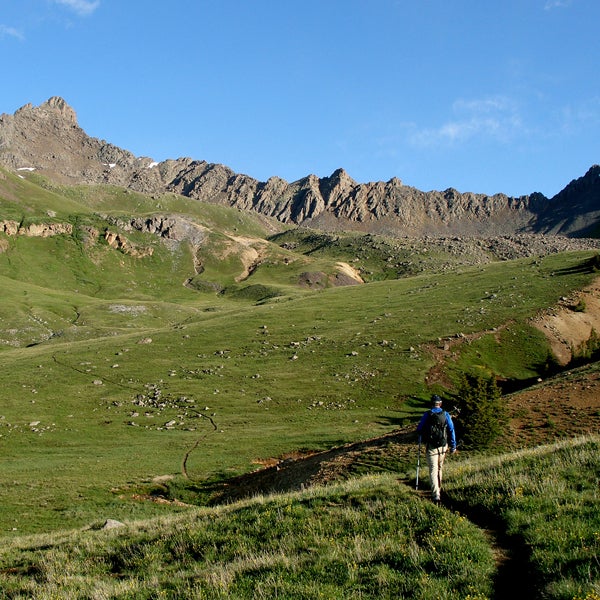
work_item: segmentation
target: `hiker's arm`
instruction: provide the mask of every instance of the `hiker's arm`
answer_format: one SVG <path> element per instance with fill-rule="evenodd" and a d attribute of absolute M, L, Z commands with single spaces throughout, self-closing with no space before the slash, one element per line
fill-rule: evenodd
<path fill-rule="evenodd" d="M 450 439 L 449 440 L 449 444 L 451 452 L 457 451 L 455 450 L 457 445 L 456 440 L 455 430 L 451 415 L 447 413 L 446 421 Z"/>
<path fill-rule="evenodd" d="M 428 413 L 426 411 L 421 418 L 416 430 L 419 436 L 419 441 L 421 441 L 421 435 L 428 417 Z"/>

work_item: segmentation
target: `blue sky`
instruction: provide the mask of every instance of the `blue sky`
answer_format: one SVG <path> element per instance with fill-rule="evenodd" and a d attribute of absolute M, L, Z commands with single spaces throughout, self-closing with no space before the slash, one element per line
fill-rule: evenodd
<path fill-rule="evenodd" d="M 2 0 L 0 7 L 0 49 L 3 59 L 0 113 L 12 113 L 26 103 L 39 104 L 58 94 L 76 110 L 80 126 L 89 134 L 155 160 L 185 156 L 222 164 L 263 181 L 274 174 L 291 182 L 312 173 L 323 178 L 341 166 L 358 182 L 398 179 L 422 190 L 454 189 L 490 194 L 501 192 L 516 196 L 538 191 L 551 197 L 600 160 L 600 45 L 598 38 L 599 0 L 170 0 Z"/>

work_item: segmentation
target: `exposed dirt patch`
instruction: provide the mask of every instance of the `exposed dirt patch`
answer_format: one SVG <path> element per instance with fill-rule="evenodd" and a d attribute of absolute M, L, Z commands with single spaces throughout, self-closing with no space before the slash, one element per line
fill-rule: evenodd
<path fill-rule="evenodd" d="M 297 490 L 314 485 L 326 484 L 346 476 L 357 462 L 363 460 L 366 455 L 379 452 L 394 453 L 398 456 L 410 456 L 415 450 L 416 434 L 412 425 L 386 435 L 364 441 L 344 445 L 322 452 L 289 454 L 283 457 L 257 461 L 258 464 L 269 465 L 252 473 L 228 480 L 218 496 L 218 502 L 229 502 L 254 495 Z"/>
<path fill-rule="evenodd" d="M 358 270 L 353 267 L 347 263 L 343 262 L 337 262 L 336 266 L 339 270 L 340 274 L 357 283 L 365 283 L 361 276 Z"/>
<path fill-rule="evenodd" d="M 232 253 L 237 253 L 240 260 L 244 267 L 243 272 L 235 278 L 235 282 L 241 282 L 248 278 L 261 262 L 263 258 L 266 245 L 264 241 L 258 238 L 240 237 L 231 236 L 231 240 L 236 243 L 230 246 L 221 258 L 225 258 Z"/>
<path fill-rule="evenodd" d="M 310 272 L 305 272 L 301 273 L 298 279 L 298 284 L 302 287 L 308 288 L 314 290 L 320 290 L 331 286 L 336 287 L 341 286 L 358 285 L 364 283 L 358 272 L 346 263 L 338 262 L 336 266 L 338 270 L 336 274 L 328 274 L 322 271 Z"/>
<path fill-rule="evenodd" d="M 560 438 L 568 438 L 590 433 L 598 433 L 600 429 L 600 372 L 583 369 L 576 369 L 551 380 L 508 397 L 509 427 L 505 439 L 511 447 L 525 447 L 548 443 Z"/>
<path fill-rule="evenodd" d="M 597 278 L 592 284 L 583 290 L 561 300 L 557 306 L 544 312 L 531 323 L 542 332 L 548 340 L 554 354 L 561 364 L 568 364 L 572 357 L 572 348 L 576 349 L 590 338 L 592 331 L 600 332 L 600 278 Z"/>

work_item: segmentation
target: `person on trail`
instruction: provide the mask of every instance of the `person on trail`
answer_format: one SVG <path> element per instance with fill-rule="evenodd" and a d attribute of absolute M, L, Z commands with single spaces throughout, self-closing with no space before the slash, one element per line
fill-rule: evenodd
<path fill-rule="evenodd" d="M 456 452 L 456 439 L 453 421 L 449 413 L 442 409 L 442 398 L 438 395 L 432 395 L 432 408 L 424 413 L 417 427 L 417 431 L 420 449 L 421 440 L 426 444 L 426 453 L 430 477 L 432 498 L 434 502 L 440 502 L 443 466 L 445 457 L 448 451 L 452 453 Z"/>

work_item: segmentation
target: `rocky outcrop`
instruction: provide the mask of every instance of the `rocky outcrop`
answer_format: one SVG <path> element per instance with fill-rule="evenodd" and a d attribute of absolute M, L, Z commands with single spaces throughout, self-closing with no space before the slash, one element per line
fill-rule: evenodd
<path fill-rule="evenodd" d="M 0 232 L 8 236 L 12 236 L 41 237 L 45 238 L 57 235 L 71 235 L 73 232 L 73 225 L 69 223 L 39 223 L 22 225 L 18 222 L 10 220 L 0 221 Z M 143 258 L 147 256 L 152 256 L 154 251 L 152 247 L 148 247 L 136 246 L 120 233 L 107 230 L 102 235 L 110 247 L 137 258 Z M 84 240 L 94 243 L 100 235 L 99 231 L 94 228 L 86 226 L 82 231 L 84 235 Z M 7 250 L 7 244 L 0 244 L 0 252 Z M 185 233 L 180 238 L 189 240 Z M 140 226 L 135 228 L 142 230 Z M 152 233 L 158 232 L 147 230 Z"/>
<path fill-rule="evenodd" d="M 142 258 L 153 255 L 154 249 L 151 247 L 141 247 L 133 244 L 124 236 L 120 233 L 108 230 L 104 233 L 104 237 L 109 246 L 125 254 L 138 258 Z"/>
<path fill-rule="evenodd" d="M 29 237 L 49 237 L 64 234 L 70 235 L 73 230 L 73 226 L 69 223 L 42 223 L 23 225 L 16 221 L 8 220 L 0 221 L 0 232 L 10 236 L 22 235 Z"/>
<path fill-rule="evenodd" d="M 398 236 L 438 235 L 495 236 L 522 233 L 557 233 L 570 236 L 597 234 L 596 227 L 600 219 L 600 184 L 597 166 L 592 167 L 586 176 L 573 182 L 551 200 L 538 193 L 517 197 L 459 192 L 454 189 L 425 192 L 403 184 L 397 177 L 385 182 L 357 183 L 341 168 L 325 179 L 311 175 L 291 183 L 275 176 L 264 182 L 234 172 L 226 166 L 187 158 L 158 162 L 146 157 L 140 158 L 105 141 L 89 137 L 78 125 L 75 112 L 62 98 L 54 97 L 37 107 L 28 104 L 11 115 L 0 115 L 0 163 L 14 169 L 33 169 L 63 183 L 110 183 L 148 194 L 172 192 L 200 200 L 258 212 L 283 222 L 328 230 L 354 230 Z"/>
<path fill-rule="evenodd" d="M 194 247 L 200 246 L 206 239 L 209 231 L 204 227 L 179 215 L 161 215 L 157 214 L 149 217 L 137 217 L 129 219 L 118 218 L 111 215 L 102 215 L 102 218 L 108 223 L 116 226 L 123 231 L 139 231 L 145 233 L 149 233 L 157 236 L 167 243 L 171 242 L 174 244 L 184 241 L 188 242 Z"/>
<path fill-rule="evenodd" d="M 541 211 L 535 222 L 535 229 L 540 233 L 599 237 L 600 231 L 600 165 L 593 165 L 584 176 L 572 181 L 560 192 L 553 199 L 552 203 Z"/>

